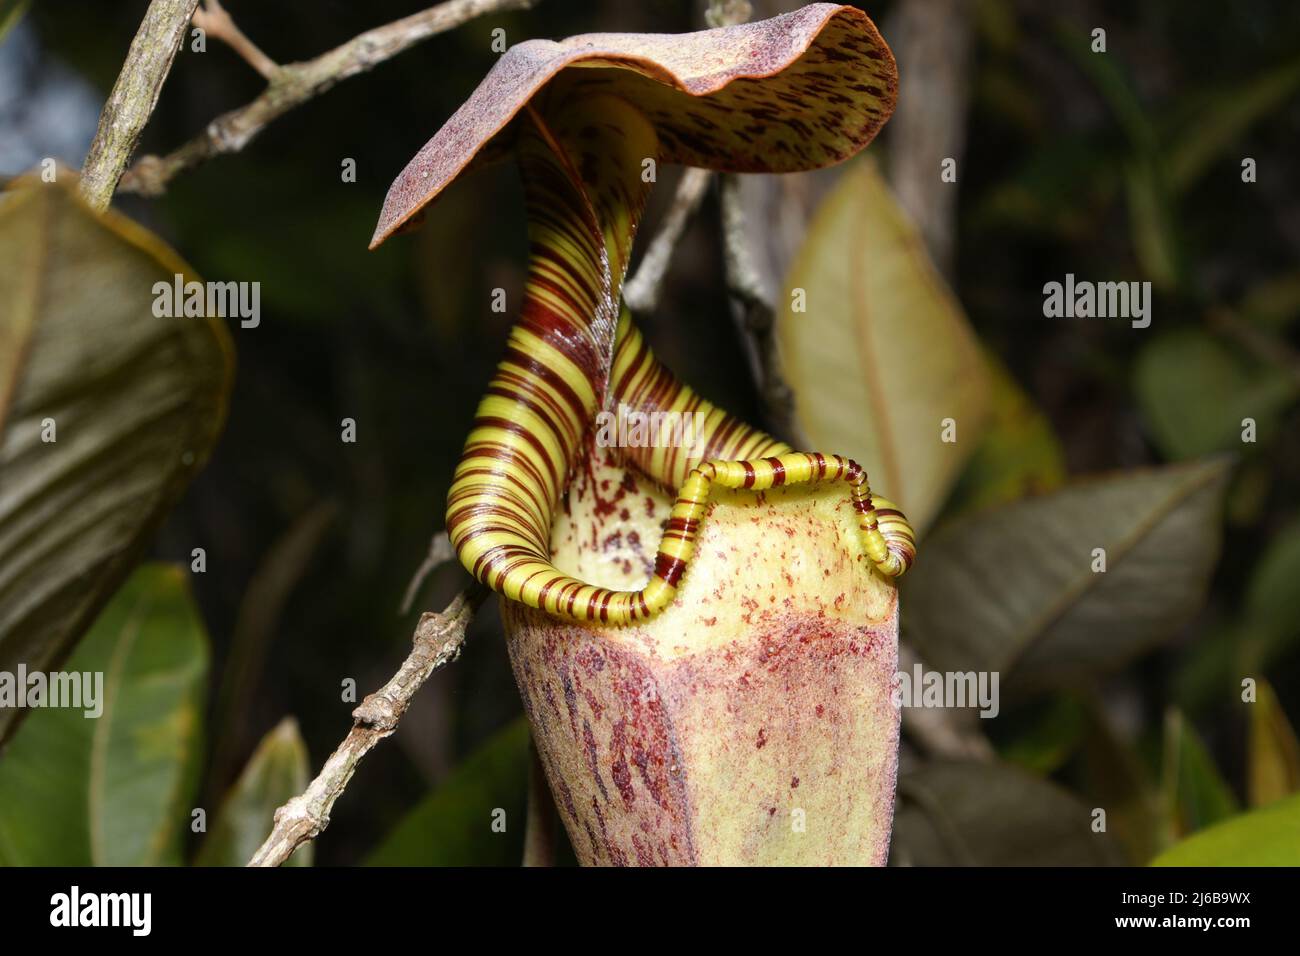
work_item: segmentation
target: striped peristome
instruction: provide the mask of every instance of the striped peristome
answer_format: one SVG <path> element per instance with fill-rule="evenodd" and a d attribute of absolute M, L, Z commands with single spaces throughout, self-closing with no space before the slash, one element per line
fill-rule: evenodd
<path fill-rule="evenodd" d="M 513 106 L 476 92 L 492 109 L 518 112 L 511 127 L 526 193 L 529 229 L 529 268 L 521 314 L 475 419 L 448 496 L 447 529 L 460 561 L 478 579 L 507 598 L 561 617 L 620 626 L 645 620 L 671 604 L 690 565 L 713 487 L 761 491 L 785 485 L 843 481 L 852 502 L 865 555 L 879 573 L 897 577 L 916 555 L 913 531 L 896 505 L 872 494 L 865 471 L 848 457 L 795 451 L 703 400 L 658 361 L 620 303 L 620 290 L 648 190 L 647 159 L 680 159 L 723 168 L 761 168 L 767 151 L 775 168 L 810 168 L 847 157 L 867 143 L 893 107 L 893 60 L 869 21 L 854 9 L 821 4 L 784 19 L 795 37 L 776 35 L 766 50 L 762 32 L 718 30 L 686 36 L 679 47 L 651 37 L 674 68 L 686 63 L 680 50 L 707 50 L 701 38 L 713 34 L 728 70 L 718 83 L 719 63 L 702 62 L 700 79 L 649 66 L 644 58 L 599 47 L 627 37 L 604 35 L 565 41 L 563 67 L 582 57 L 571 52 L 590 48 L 593 69 L 550 69 L 548 84 L 513 76 L 529 99 Z M 593 450 L 595 415 L 613 404 L 647 412 L 700 413 L 701 431 L 693 447 L 655 446 L 623 449 L 624 461 L 667 489 L 678 489 L 645 588 L 624 591 L 595 586 L 564 573 L 551 562 L 550 531 L 574 470 Z M 424 150 L 390 192 L 376 242 L 392 232 L 437 193 L 411 178 L 413 169 L 449 178 L 502 127 L 470 116 L 452 131 L 478 130 L 480 141 L 448 140 L 456 155 Z"/>

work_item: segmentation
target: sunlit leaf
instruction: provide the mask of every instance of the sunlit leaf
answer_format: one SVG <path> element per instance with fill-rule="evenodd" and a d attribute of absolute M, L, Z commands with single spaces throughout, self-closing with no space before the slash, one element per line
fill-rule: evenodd
<path fill-rule="evenodd" d="M 72 708 L 35 710 L 0 757 L 0 864 L 62 866 L 179 864 L 182 834 L 187 831 L 202 736 L 202 710 L 208 663 L 207 639 L 181 568 L 148 564 L 137 571 L 103 611 L 62 671 L 102 674 L 102 714 L 96 718 Z"/>
<path fill-rule="evenodd" d="M 1064 482 L 1066 473 L 1063 450 L 1048 420 L 995 356 L 989 355 L 987 359 L 991 386 L 991 414 L 983 436 L 966 466 L 944 510 L 946 518 L 977 511 L 1055 489 Z"/>
<path fill-rule="evenodd" d="M 198 866 L 244 866 L 270 833 L 275 810 L 305 789 L 309 781 L 309 764 L 307 751 L 294 718 L 285 718 L 262 739 L 239 778 L 226 796 L 209 829 L 195 862 Z M 313 854 L 313 844 L 307 843 L 300 847 L 284 865 L 289 866 L 310 866 Z"/>
<path fill-rule="evenodd" d="M 1166 719 L 1163 762 L 1164 766 L 1165 824 L 1164 831 L 1168 838 L 1176 839 L 1232 816 L 1239 808 L 1236 797 L 1222 777 L 1211 756 L 1194 730 L 1179 711 L 1171 711 Z"/>
<path fill-rule="evenodd" d="M 366 861 L 369 866 L 465 866 L 482 865 L 517 866 L 522 858 L 524 813 L 529 761 L 527 723 L 521 718 L 499 732 L 462 763 L 442 785 L 405 816 Z M 504 833 L 493 830 L 494 812 L 503 811 Z"/>
<path fill-rule="evenodd" d="M 1003 673 L 1003 693 L 1078 684 L 1119 666 L 1170 635 L 1196 611 L 1219 553 L 1222 499 L 1228 468 L 1221 460 L 1122 473 L 1074 483 L 1054 493 L 960 519 L 936 533 L 924 548 L 924 558 L 901 580 L 904 633 L 931 666 L 941 670 L 989 670 Z"/>
<path fill-rule="evenodd" d="M 1169 458 L 1180 459 L 1197 457 L 1214 452 L 1242 448 L 1243 419 L 1254 419 L 1258 441 L 1275 434 L 1280 413 L 1297 396 L 1298 384 L 1289 376 L 1237 352 L 1201 330 L 1187 329 L 1157 337 L 1142 350 L 1135 368 L 1135 385 L 1138 399 L 1157 445 Z"/>
<path fill-rule="evenodd" d="M 893 197 L 872 162 L 860 161 L 848 169 L 819 209 L 789 275 L 778 327 L 786 371 L 796 396 L 798 418 L 814 449 L 853 457 L 866 468 L 874 490 L 897 501 L 918 529 L 928 526 L 981 437 L 991 403 L 988 377 L 979 347 L 959 305 L 928 258 L 918 234 Z M 944 441 L 945 419 L 952 419 L 956 440 Z"/>
<path fill-rule="evenodd" d="M 924 866 L 1107 865 L 1122 862 L 1109 835 L 1094 831 L 1091 810 L 1062 788 L 1006 764 L 944 761 L 927 763 L 900 778 L 890 864 Z"/>
<path fill-rule="evenodd" d="M 1300 789 L 1300 743 L 1272 687 L 1267 681 L 1260 679 L 1257 683 L 1257 699 L 1250 707 L 1250 722 L 1248 756 L 1248 779 L 1250 804 L 1255 807 L 1266 806 Z"/>
<path fill-rule="evenodd" d="M 207 458 L 222 425 L 231 375 L 231 344 L 219 319 L 155 317 L 153 284 L 194 277 L 188 268 L 153 237 L 119 215 L 97 216 L 76 198 L 73 173 L 61 169 L 54 185 L 27 176 L 0 198 L 0 337 L 0 671 L 13 671 L 20 661 L 32 669 L 49 669 L 64 657 L 126 575 L 154 529 Z M 11 732 L 19 712 L 0 708 L 0 741 Z"/>
<path fill-rule="evenodd" d="M 1231 819 L 1197 833 L 1163 853 L 1152 863 L 1157 866 L 1300 866 L 1300 794 L 1268 806 Z"/>

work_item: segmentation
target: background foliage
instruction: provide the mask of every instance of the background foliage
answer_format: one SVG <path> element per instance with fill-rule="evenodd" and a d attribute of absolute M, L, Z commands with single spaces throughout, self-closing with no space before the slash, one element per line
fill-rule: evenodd
<path fill-rule="evenodd" d="M 1300 10 L 1288 3 L 976 0 L 964 157 L 958 189 L 954 261 L 946 282 L 884 186 L 892 170 L 889 136 L 844 170 L 794 179 L 798 241 L 771 284 L 821 289 L 857 269 L 869 295 L 838 294 L 781 326 L 802 425 L 822 445 L 857 453 L 927 531 L 903 596 L 905 637 L 934 668 L 1002 668 L 1003 713 L 979 724 L 997 750 L 995 761 L 940 760 L 910 741 L 903 758 L 895 863 L 1295 862 L 1300 755 L 1293 728 L 1300 685 L 1300 419 L 1300 197 L 1292 173 L 1300 126 Z M 395 610 L 436 529 L 454 461 L 512 318 L 489 310 L 489 290 L 500 285 L 517 302 L 524 260 L 522 192 L 508 166 L 485 171 L 454 188 L 413 236 L 364 252 L 387 183 L 491 67 L 490 29 L 504 25 L 510 41 L 604 29 L 674 31 L 698 26 L 698 10 L 688 1 L 545 3 L 528 12 L 478 21 L 426 44 L 286 116 L 247 150 L 182 175 L 162 199 L 119 203 L 209 278 L 262 282 L 262 326 L 231 330 L 239 360 L 226 428 L 208 464 L 152 541 L 152 558 L 112 600 L 65 666 L 115 658 L 124 712 L 60 730 L 56 711 L 32 715 L 0 757 L 0 862 L 237 862 L 278 805 L 338 742 L 350 718 L 341 683 L 376 688 L 405 650 L 419 607 L 440 607 L 458 580 L 453 569 L 438 571 L 406 618 Z M 508 863 L 518 858 L 520 827 L 490 831 L 491 807 L 522 820 L 525 742 L 496 614 L 489 604 L 475 624 L 462 659 L 423 690 L 392 744 L 376 749 L 340 804 L 315 856 L 319 863 Z M 1 47 L 5 173 L 17 173 L 53 151 L 39 117 L 53 110 L 78 129 L 87 90 L 102 99 L 138 23 L 141 4 L 37 3 Z M 707 397 L 755 422 L 764 414 L 728 314 L 713 201 L 678 248 L 661 309 L 641 322 L 659 354 Z M 303 59 L 420 6 L 414 2 L 231 3 L 243 29 L 279 61 Z M 179 56 L 141 150 L 163 152 L 260 90 L 260 80 L 223 47 Z M 1153 324 L 1043 318 L 1042 284 L 1069 274 L 1101 280 L 1150 280 L 1156 288 Z M 893 353 L 826 372 L 827 357 L 800 345 L 881 328 Z M 863 414 L 842 422 L 825 413 L 827 388 L 844 389 Z M 937 411 L 957 406 L 962 431 L 952 447 L 937 443 Z M 1091 547 L 1107 547 L 1107 575 L 1083 575 Z M 1108 835 L 1094 840 L 1087 811 L 1108 807 Z M 30 802 L 32 792 L 57 784 L 70 803 Z M 667 175 L 655 195 L 647 235 L 673 188 Z M 869 5 L 886 35 L 899 3 Z M 190 833 L 191 808 L 208 808 L 208 835 Z M 209 555 L 204 574 L 186 574 L 197 541 Z M 1109 53 L 1090 52 L 1089 30 L 1107 27 Z M 338 441 L 341 418 L 358 421 L 357 445 Z M 1257 419 L 1258 442 L 1241 443 L 1241 418 Z M 1257 703 L 1241 702 L 1242 677 L 1258 681 Z M 1242 183 L 1240 160 L 1257 160 L 1258 182 Z M 343 159 L 357 160 L 358 182 L 340 182 Z M 49 832 L 74 820 L 74 840 Z M 138 625 L 129 653 L 113 650 Z"/>

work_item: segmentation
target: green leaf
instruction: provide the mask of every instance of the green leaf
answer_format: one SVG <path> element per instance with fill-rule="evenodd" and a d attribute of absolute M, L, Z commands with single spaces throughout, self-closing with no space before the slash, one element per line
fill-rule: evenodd
<path fill-rule="evenodd" d="M 60 866 L 180 864 L 182 836 L 188 823 L 202 734 L 201 721 L 208 663 L 207 639 L 181 568 L 149 564 L 138 570 L 112 600 L 62 670 L 102 674 L 101 716 L 85 717 L 83 709 L 36 709 L 0 759 L 0 864 Z"/>
<path fill-rule="evenodd" d="M 1222 497 L 1229 468 L 1222 460 L 1121 473 L 1074 483 L 1055 493 L 961 519 L 935 533 L 912 571 L 901 580 L 904 633 L 932 668 L 955 671 L 984 670 L 1003 673 L 1003 689 L 1023 692 L 1079 684 L 1120 665 L 1171 634 L 1195 613 L 1220 550 Z M 1105 572 L 1093 571 L 1101 567 L 1098 549 L 1104 549 Z"/>
<path fill-rule="evenodd" d="M 1300 637 L 1300 590 L 1295 585 L 1300 579 L 1300 521 L 1292 521 L 1275 535 L 1266 547 L 1253 572 L 1247 590 L 1244 617 L 1257 652 L 1255 666 L 1262 667 L 1281 657 Z"/>
<path fill-rule="evenodd" d="M 1257 683 L 1257 696 L 1255 702 L 1249 705 L 1251 714 L 1248 753 L 1248 776 L 1250 804 L 1254 807 L 1263 807 L 1300 790 L 1300 743 L 1271 685 L 1261 678 Z"/>
<path fill-rule="evenodd" d="M 309 763 L 307 750 L 294 718 L 285 718 L 263 738 L 242 773 L 225 798 L 195 860 L 197 866 L 244 866 L 271 832 L 275 810 L 305 789 L 309 782 Z M 284 865 L 289 866 L 311 866 L 314 845 L 308 843 L 300 847 Z"/>
<path fill-rule="evenodd" d="M 96 215 L 77 199 L 73 174 L 62 169 L 53 185 L 26 176 L 0 198 L 0 345 L 0 671 L 13 671 L 21 661 L 31 670 L 49 670 L 64 658 L 129 572 L 152 533 L 206 459 L 223 423 L 231 373 L 231 346 L 221 321 L 198 318 L 160 318 L 153 316 L 154 283 L 194 274 L 156 239 L 118 214 Z M 12 732 L 20 712 L 0 708 L 0 742 Z"/>
<path fill-rule="evenodd" d="M 1161 820 L 1159 796 L 1136 750 L 1118 734 L 1102 708 L 1095 700 L 1091 700 L 1087 709 L 1088 725 L 1083 751 L 1083 775 L 1086 798 L 1105 810 L 1108 832 L 1113 834 L 1131 864 L 1146 864 L 1156 852 Z"/>
<path fill-rule="evenodd" d="M 1135 367 L 1136 394 L 1157 445 L 1169 458 L 1184 459 L 1242 447 L 1243 419 L 1253 418 L 1260 439 L 1275 435 L 1280 414 L 1297 395 L 1297 384 L 1292 378 L 1235 351 L 1203 331 L 1186 329 L 1160 336 L 1144 348 Z"/>
<path fill-rule="evenodd" d="M 1067 694 L 1052 699 L 1034 715 L 1030 724 L 1000 744 L 998 750 L 1004 760 L 1041 776 L 1055 772 L 1063 766 L 1083 741 L 1086 724 L 1086 711 L 1077 699 Z"/>
<path fill-rule="evenodd" d="M 1288 272 L 1261 282 L 1249 290 L 1239 303 L 1238 311 L 1250 321 L 1268 330 L 1275 332 L 1286 331 L 1300 316 L 1300 272 Z"/>
<path fill-rule="evenodd" d="M 443 784 L 403 818 L 365 862 L 369 866 L 466 866 L 479 865 L 518 866 L 522 855 L 529 756 L 528 751 L 529 731 L 525 720 L 520 718 L 495 735 L 458 767 Z M 505 810 L 505 832 L 493 832 L 493 813 L 498 810 Z"/>
<path fill-rule="evenodd" d="M 1168 189 L 1167 175 L 1157 154 L 1150 153 L 1141 155 L 1129 163 L 1125 170 L 1125 182 L 1129 213 L 1131 236 L 1135 255 L 1143 274 L 1158 289 L 1175 289 L 1182 285 L 1186 277 L 1186 272 L 1175 208 Z"/>
<path fill-rule="evenodd" d="M 1168 149 L 1168 164 L 1171 186 L 1180 192 L 1196 182 L 1214 162 L 1231 149 L 1250 126 L 1277 110 L 1300 89 L 1300 59 L 1296 59 L 1251 78 L 1248 82 L 1232 88 L 1217 88 L 1208 101 L 1200 103 L 1191 114 L 1185 130 Z"/>
<path fill-rule="evenodd" d="M 927 763 L 900 777 L 891 856 L 892 865 L 941 866 L 1110 865 L 1121 860 L 1108 834 L 1093 832 L 1091 811 L 1074 796 L 1056 785 L 1006 764 L 940 761 Z"/>
<path fill-rule="evenodd" d="M 1151 865 L 1158 866 L 1300 866 L 1300 795 L 1296 795 L 1264 808 L 1227 820 L 1194 835 L 1161 854 Z"/>
<path fill-rule="evenodd" d="M 928 526 L 981 437 L 991 400 L 988 374 L 975 337 L 959 305 L 928 258 L 922 241 L 870 161 L 853 163 L 819 209 L 791 269 L 778 332 L 787 375 L 796 396 L 799 422 L 816 450 L 853 457 L 866 468 L 874 491 L 898 502 L 919 531 Z M 941 441 L 944 419 L 956 421 L 956 441 Z M 796 312 L 798 290 L 803 290 L 807 312 Z"/>
<path fill-rule="evenodd" d="M 947 517 L 978 511 L 1056 489 L 1064 482 L 1066 473 L 1063 450 L 1049 421 L 996 357 L 990 354 L 987 358 L 991 387 L 991 416 L 983 436 L 967 464 L 943 513 Z"/>
<path fill-rule="evenodd" d="M 1237 799 L 1221 775 L 1212 758 L 1193 729 L 1180 712 L 1170 710 L 1165 723 L 1164 761 L 1165 833 L 1170 840 L 1179 838 L 1234 815 L 1239 809 Z"/>

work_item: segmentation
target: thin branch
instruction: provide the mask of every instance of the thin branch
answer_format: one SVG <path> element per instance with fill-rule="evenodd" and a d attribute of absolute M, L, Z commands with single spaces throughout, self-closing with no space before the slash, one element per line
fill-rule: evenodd
<path fill-rule="evenodd" d="M 147 155 L 134 164 L 122 179 L 120 190 L 150 196 L 161 195 L 174 176 L 215 156 L 240 151 L 274 120 L 346 79 L 367 71 L 426 39 L 452 29 L 481 15 L 531 8 L 537 0 L 450 0 L 444 3 L 367 32 L 312 60 L 279 66 L 271 75 L 266 91 L 247 105 L 217 117 L 199 134 L 166 156 Z"/>
<path fill-rule="evenodd" d="M 226 44 L 269 82 L 279 68 L 278 64 L 257 47 L 240 29 L 218 0 L 203 0 L 203 5 L 194 13 L 192 25 L 204 31 L 207 36 L 215 38 Z"/>
<path fill-rule="evenodd" d="M 300 845 L 318 836 L 328 826 L 331 809 L 343 792 L 361 759 L 383 739 L 393 734 L 411 699 L 432 673 L 458 656 L 473 614 L 487 593 L 482 587 L 474 586 L 458 595 L 441 614 L 424 613 L 415 630 L 412 650 L 395 675 L 380 690 L 368 696 L 353 712 L 354 726 L 306 790 L 275 811 L 273 830 L 247 865 L 251 867 L 272 867 L 282 865 Z"/>
<path fill-rule="evenodd" d="M 536 748 L 535 740 L 530 739 L 530 761 L 527 806 L 522 867 L 551 867 L 555 865 L 557 842 L 557 813 L 541 761 Z"/>
<path fill-rule="evenodd" d="M 662 284 L 675 249 L 686 227 L 700 206 L 714 175 L 708 170 L 692 167 L 684 170 L 671 204 L 657 232 L 651 241 L 636 272 L 625 284 L 623 290 L 624 299 L 633 312 L 644 314 L 652 312 L 657 308 Z"/>
<path fill-rule="evenodd" d="M 737 176 L 729 174 L 722 177 L 721 194 L 725 270 L 734 313 L 754 379 L 758 386 L 766 415 L 772 429 L 778 435 L 799 447 L 809 447 L 795 416 L 795 394 L 784 376 L 776 341 L 776 309 L 764 286 L 754 260 Z"/>
<path fill-rule="evenodd" d="M 100 116 L 98 127 L 84 163 L 79 186 L 81 194 L 92 207 L 102 210 L 107 208 L 142 131 L 153 111 L 198 0 L 152 0 Z"/>
<path fill-rule="evenodd" d="M 403 616 L 410 611 L 420 587 L 431 573 L 443 564 L 452 560 L 457 556 L 445 531 L 438 531 L 431 540 L 429 550 L 425 558 L 409 582 L 398 612 Z"/>

